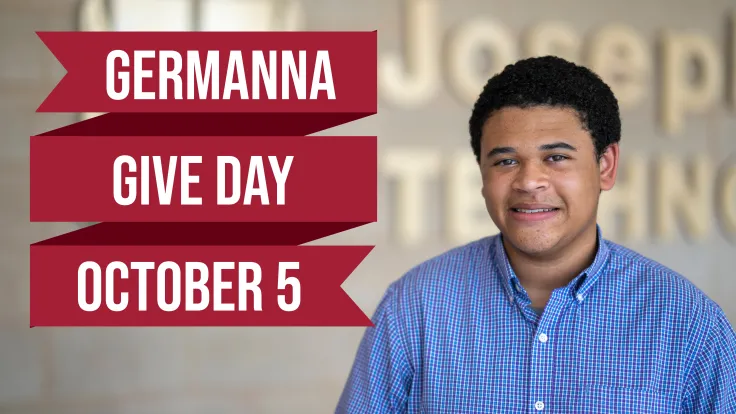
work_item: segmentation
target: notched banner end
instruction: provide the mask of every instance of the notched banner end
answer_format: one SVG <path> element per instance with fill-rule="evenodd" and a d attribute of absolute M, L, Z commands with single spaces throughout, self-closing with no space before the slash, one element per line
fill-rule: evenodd
<path fill-rule="evenodd" d="M 56 32 L 42 31 L 34 31 L 34 32 L 37 36 L 46 46 L 52 53 L 54 53 L 50 46 L 49 47 L 49 42 L 50 36 L 51 36 Z"/>
<path fill-rule="evenodd" d="M 65 111 L 55 111 L 50 107 L 49 101 L 53 102 L 55 93 L 58 90 L 69 74 L 69 70 L 65 64 L 54 41 L 54 36 L 62 32 L 35 31 L 35 33 L 64 69 L 64 73 L 62 77 L 52 89 L 46 97 L 36 109 L 35 113 L 60 112 L 67 112 Z"/>
<path fill-rule="evenodd" d="M 322 246 L 342 250 L 341 255 L 342 257 L 333 261 L 333 263 L 336 274 L 341 275 L 339 283 L 345 302 L 340 304 L 336 304 L 336 307 L 340 307 L 342 314 L 340 318 L 340 326 L 363 327 L 368 327 L 373 326 L 371 319 L 357 304 L 342 286 L 353 274 L 359 265 L 363 263 L 370 252 L 376 247 L 372 245 L 353 245 L 351 246 L 332 247 Z M 333 325 L 339 325 L 334 322 Z"/>
<path fill-rule="evenodd" d="M 352 245 L 341 247 L 347 251 L 343 253 L 346 255 L 345 259 L 346 267 L 340 271 L 345 273 L 344 277 L 340 282 L 340 288 L 350 277 L 354 273 L 358 266 L 362 264 L 370 253 L 374 250 L 375 246 L 373 245 Z M 340 249 L 336 246 L 332 248 Z"/>

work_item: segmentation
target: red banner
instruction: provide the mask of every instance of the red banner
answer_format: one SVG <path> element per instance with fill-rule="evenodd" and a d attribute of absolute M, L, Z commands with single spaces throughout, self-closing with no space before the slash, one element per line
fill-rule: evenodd
<path fill-rule="evenodd" d="M 302 244 L 377 221 L 377 137 L 305 136 L 377 113 L 377 32 L 320 33 L 104 32 L 56 32 L 38 34 L 68 72 L 39 108 L 39 112 L 109 112 L 104 115 L 31 137 L 31 221 L 104 222 L 33 244 L 31 250 L 31 326 L 368 326 L 371 322 L 341 288 L 343 282 L 371 250 L 372 246 L 306 246 Z"/>
<path fill-rule="evenodd" d="M 68 72 L 39 108 L 39 112 L 177 112 L 358 113 L 371 114 L 377 112 L 377 32 L 41 32 L 37 34 Z"/>
<path fill-rule="evenodd" d="M 370 326 L 370 321 L 339 286 L 370 251 L 372 247 L 356 246 L 243 247 L 239 246 L 57 246 L 40 244 L 31 247 L 31 326 L 360 326 Z"/>
<path fill-rule="evenodd" d="M 377 202 L 377 142 L 376 137 L 139 137 L 75 137 L 33 136 L 31 140 L 31 221 L 74 221 L 227 222 L 250 221 L 285 222 L 372 222 L 376 220 Z"/>

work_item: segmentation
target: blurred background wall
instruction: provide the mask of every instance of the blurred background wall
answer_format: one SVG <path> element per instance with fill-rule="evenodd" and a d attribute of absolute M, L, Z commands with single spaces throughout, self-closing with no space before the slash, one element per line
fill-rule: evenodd
<path fill-rule="evenodd" d="M 37 114 L 33 112 L 62 76 L 64 71 L 34 34 L 35 30 L 379 30 L 380 114 L 324 133 L 378 135 L 380 148 L 380 222 L 317 242 L 378 245 L 343 286 L 369 316 L 387 285 L 415 264 L 449 248 L 496 231 L 484 209 L 466 127 L 472 103 L 487 77 L 518 57 L 555 53 L 592 67 L 613 85 L 623 108 L 622 173 L 614 191 L 603 195 L 600 222 L 607 237 L 637 250 L 684 274 L 722 306 L 731 320 L 736 322 L 736 138 L 736 30 L 732 22 L 736 14 L 736 2 L 728 0 L 405 0 L 0 0 L 0 349 L 0 414 L 326 413 L 333 410 L 352 362 L 363 328 L 155 329 L 28 329 L 28 244 L 78 228 L 76 223 L 49 224 L 29 223 L 28 137 L 93 114 Z"/>

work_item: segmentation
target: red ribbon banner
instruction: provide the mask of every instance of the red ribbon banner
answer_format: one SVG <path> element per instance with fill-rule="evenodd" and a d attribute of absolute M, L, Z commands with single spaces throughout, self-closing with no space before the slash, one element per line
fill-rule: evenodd
<path fill-rule="evenodd" d="M 229 33 L 44 32 L 38 34 L 68 72 L 39 108 L 39 112 L 110 112 L 100 116 L 31 137 L 31 221 L 102 222 L 31 245 L 31 326 L 369 326 L 370 320 L 340 287 L 371 250 L 373 246 L 302 246 L 309 242 L 377 220 L 377 137 L 365 136 L 306 136 L 377 112 L 377 32 Z"/>
<path fill-rule="evenodd" d="M 321 222 L 344 221 L 372 222 L 376 220 L 377 188 L 377 146 L 375 137 L 312 136 L 308 137 L 73 137 L 36 136 L 31 138 L 31 180 L 31 219 L 35 221 L 195 221 L 200 222 L 219 221 Z"/>
<path fill-rule="evenodd" d="M 281 246 L 277 247 L 205 246 L 70 246 L 41 244 L 31 248 L 32 272 L 36 275 L 59 275 L 55 277 L 34 277 L 31 283 L 33 312 L 31 318 L 31 326 L 335 326 L 368 325 L 370 321 L 339 286 L 372 249 L 364 246 Z"/>
<path fill-rule="evenodd" d="M 68 72 L 37 110 L 41 112 L 79 112 L 274 113 L 351 113 L 374 114 L 377 109 L 377 32 L 114 32 L 40 32 L 39 37 Z"/>

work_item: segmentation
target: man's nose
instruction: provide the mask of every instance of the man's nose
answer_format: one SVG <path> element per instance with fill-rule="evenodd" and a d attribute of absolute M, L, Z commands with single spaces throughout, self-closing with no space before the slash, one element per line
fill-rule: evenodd
<path fill-rule="evenodd" d="M 546 189 L 549 185 L 549 177 L 544 167 L 536 163 L 525 163 L 521 165 L 513 182 L 513 189 L 522 192 L 534 192 Z"/>

